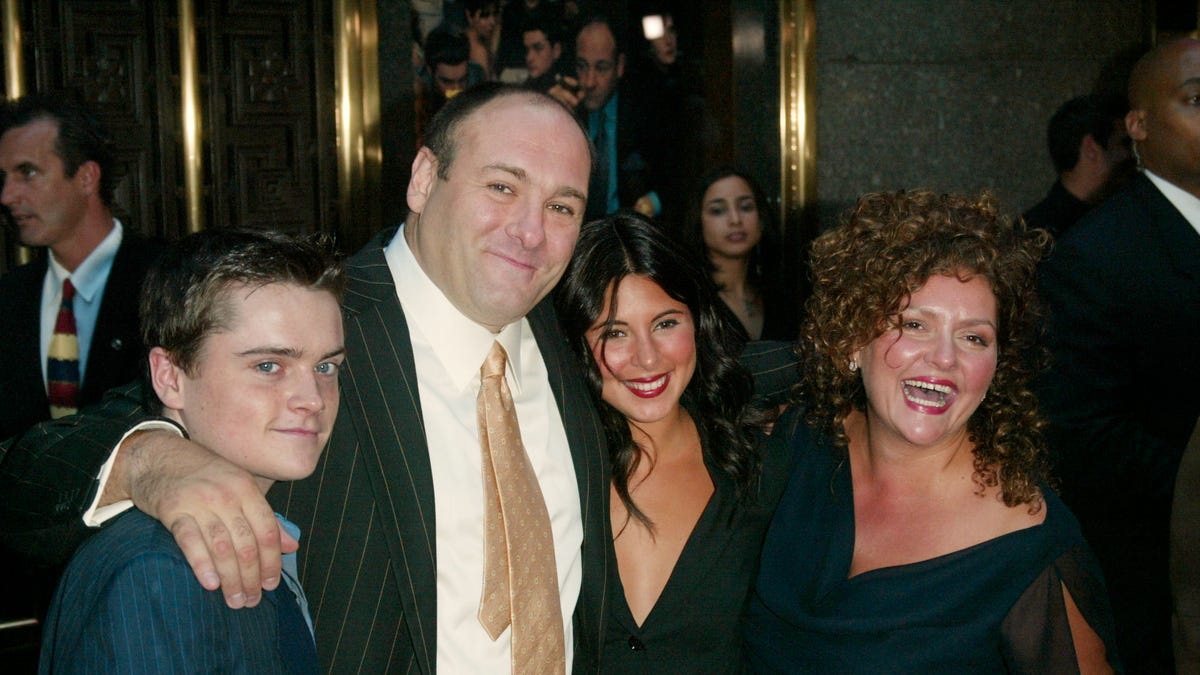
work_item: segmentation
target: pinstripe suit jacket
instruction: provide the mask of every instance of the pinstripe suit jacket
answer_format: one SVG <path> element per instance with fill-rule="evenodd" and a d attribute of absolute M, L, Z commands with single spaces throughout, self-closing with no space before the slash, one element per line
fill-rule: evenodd
<path fill-rule="evenodd" d="M 270 494 L 273 504 L 307 533 L 300 555 L 300 571 L 314 621 L 319 659 L 324 670 L 341 673 L 436 672 L 436 563 L 433 483 L 408 329 L 382 249 L 396 230 L 383 232 L 348 262 L 349 287 L 343 304 L 347 359 L 341 374 L 341 406 L 330 443 L 312 478 L 280 486 Z M 600 641 L 602 602 L 608 573 L 606 550 L 612 543 L 607 504 L 609 477 L 602 430 L 571 350 L 559 328 L 549 300 L 541 302 L 528 316 L 548 371 L 549 383 L 562 417 L 574 460 L 583 517 L 583 587 L 575 618 L 576 672 L 593 671 Z"/>
<path fill-rule="evenodd" d="M 125 513 L 81 547 L 65 573 L 45 625 L 39 673 L 121 673 L 153 675 L 184 672 L 266 674 L 314 671 L 315 662 L 296 663 L 296 651 L 281 639 L 275 602 L 296 602 L 287 587 L 265 594 L 263 602 L 249 610 L 229 610 L 220 594 L 201 588 L 170 533 L 157 521 L 137 510 Z"/>

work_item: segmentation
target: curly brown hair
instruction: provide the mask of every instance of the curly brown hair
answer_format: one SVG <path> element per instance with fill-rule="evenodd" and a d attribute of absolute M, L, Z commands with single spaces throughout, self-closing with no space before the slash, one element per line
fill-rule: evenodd
<path fill-rule="evenodd" d="M 997 371 L 985 399 L 967 423 L 974 450 L 974 480 L 981 490 L 999 485 L 1005 505 L 1029 504 L 1036 510 L 1041 504 L 1040 484 L 1048 478 L 1041 419 L 1030 381 L 1047 363 L 1047 353 L 1041 342 L 1043 312 L 1035 291 L 1037 264 L 1050 245 L 1050 236 L 1043 230 L 1027 230 L 1023 223 L 999 214 L 996 200 L 987 191 L 975 197 L 918 190 L 867 194 L 842 216 L 840 226 L 815 239 L 809 260 L 813 289 L 799 343 L 806 375 L 800 386 L 810 424 L 830 435 L 841 448 L 847 445 L 843 422 L 853 410 L 866 410 L 866 393 L 861 377 L 849 367 L 857 350 L 899 325 L 899 315 L 912 295 L 933 275 L 952 275 L 965 279 L 979 275 L 988 281 L 998 303 Z"/>

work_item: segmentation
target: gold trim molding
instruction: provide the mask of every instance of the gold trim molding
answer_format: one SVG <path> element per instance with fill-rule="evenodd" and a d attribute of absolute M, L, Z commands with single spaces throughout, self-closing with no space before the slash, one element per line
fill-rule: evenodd
<path fill-rule="evenodd" d="M 371 232 L 379 229 L 382 217 L 380 190 L 382 163 L 378 53 L 378 25 L 375 0 L 334 0 L 334 67 L 335 71 L 339 217 L 342 231 L 351 231 L 350 224 L 356 222 L 355 229 L 361 229 L 365 218 Z"/>
<path fill-rule="evenodd" d="M 815 206 L 817 199 L 817 131 L 816 127 L 815 0 L 780 0 L 780 62 L 781 220 L 789 229 L 800 222 L 807 207 Z"/>
<path fill-rule="evenodd" d="M 5 93 L 8 100 L 19 98 L 25 94 L 25 84 L 19 0 L 3 0 L 3 37 L 5 84 Z M 32 260 L 32 249 L 18 244 L 15 249 L 15 260 L 17 264 L 25 264 Z"/>
<path fill-rule="evenodd" d="M 195 233 L 204 229 L 203 184 L 203 122 L 199 84 L 199 68 L 197 62 L 195 9 L 192 0 L 177 0 L 180 61 L 180 114 L 182 126 L 183 164 L 185 203 L 185 225 L 187 233 Z"/>

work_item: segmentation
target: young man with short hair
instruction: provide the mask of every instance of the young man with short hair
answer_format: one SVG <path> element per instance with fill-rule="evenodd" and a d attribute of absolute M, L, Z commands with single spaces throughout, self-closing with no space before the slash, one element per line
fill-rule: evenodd
<path fill-rule="evenodd" d="M 343 269 L 329 249 L 319 242 L 265 231 L 217 230 L 196 234 L 173 245 L 149 273 L 141 298 L 142 334 L 149 351 L 147 379 L 163 421 L 249 473 L 264 495 L 275 481 L 303 479 L 313 471 L 329 436 L 338 410 L 338 373 L 345 351 L 339 304 L 344 284 Z M 140 511 L 130 509 L 78 550 L 63 578 L 47 619 L 40 672 L 317 672 L 311 621 L 294 565 L 284 562 L 284 582 L 257 607 L 239 611 L 228 608 L 221 594 L 201 588 L 168 529 Z M 281 526 L 297 537 L 299 529 L 280 517 Z"/>

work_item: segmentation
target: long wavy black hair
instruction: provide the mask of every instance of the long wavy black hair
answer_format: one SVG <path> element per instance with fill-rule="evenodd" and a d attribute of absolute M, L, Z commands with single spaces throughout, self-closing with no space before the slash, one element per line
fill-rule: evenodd
<path fill-rule="evenodd" d="M 753 380 L 738 359 L 744 341 L 733 324 L 737 320 L 724 306 L 703 263 L 672 238 L 639 215 L 621 213 L 584 225 L 574 254 L 555 293 L 558 316 L 587 377 L 606 432 L 615 489 L 630 514 L 651 528 L 653 523 L 633 504 L 628 483 L 646 453 L 632 438 L 629 420 L 601 397 L 603 377 L 586 334 L 597 323 L 617 315 L 617 294 L 621 281 L 630 275 L 648 278 L 689 309 L 695 325 L 696 369 L 680 400 L 697 425 L 710 459 L 735 483 L 739 499 L 749 498 L 757 483 L 762 460 L 756 442 L 756 429 L 763 423 L 763 412 L 752 403 Z M 601 315 L 609 303 L 608 317 Z"/>

